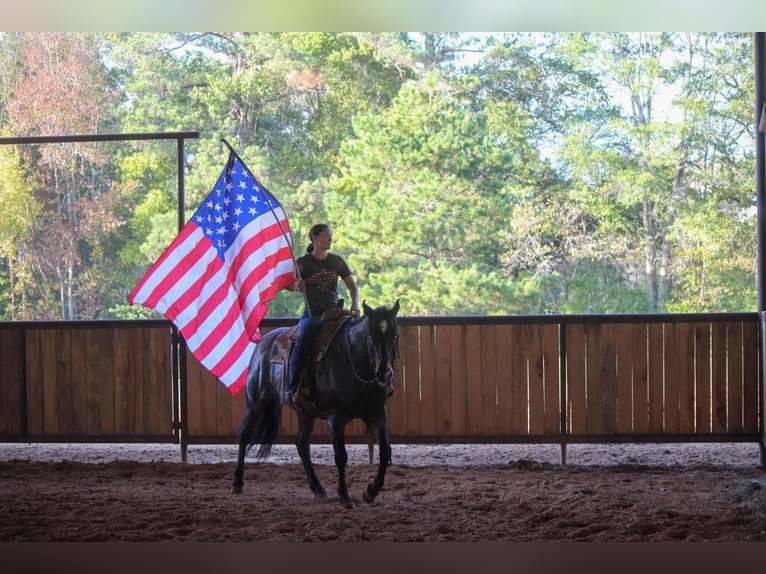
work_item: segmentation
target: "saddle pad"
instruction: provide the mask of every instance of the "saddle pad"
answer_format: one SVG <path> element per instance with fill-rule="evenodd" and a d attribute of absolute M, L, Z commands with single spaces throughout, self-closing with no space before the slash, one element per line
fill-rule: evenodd
<path fill-rule="evenodd" d="M 319 362 L 324 356 L 335 337 L 341 329 L 352 317 L 350 314 L 345 314 L 331 320 L 324 320 L 321 331 L 318 335 L 313 347 L 314 357 L 314 362 Z"/>

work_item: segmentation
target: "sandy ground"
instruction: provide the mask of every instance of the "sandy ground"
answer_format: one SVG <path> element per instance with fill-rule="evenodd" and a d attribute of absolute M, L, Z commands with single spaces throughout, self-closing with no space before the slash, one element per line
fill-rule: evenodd
<path fill-rule="evenodd" d="M 567 465 L 593 465 L 602 466 L 632 464 L 652 466 L 682 466 L 707 465 L 751 468 L 759 464 L 759 449 L 755 443 L 694 443 L 690 444 L 619 444 L 609 445 L 587 444 L 569 444 L 566 449 Z M 519 461 L 530 461 L 559 465 L 561 461 L 561 448 L 557 445 L 494 444 L 486 445 L 445 444 L 425 445 L 401 445 L 393 444 L 393 464 L 419 467 L 434 465 L 488 465 L 509 464 Z M 0 461 L 108 463 L 114 461 L 165 462 L 182 463 L 180 446 L 171 444 L 94 444 L 0 443 Z M 188 445 L 187 462 L 193 464 L 236 463 L 236 445 Z M 276 464 L 300 464 L 295 447 L 291 445 L 275 445 L 270 458 L 264 462 Z M 333 465 L 332 445 L 316 444 L 312 446 L 312 460 L 319 465 Z M 351 444 L 347 446 L 350 464 L 364 463 L 368 461 L 368 446 Z"/>
<path fill-rule="evenodd" d="M 247 463 L 243 495 L 231 495 L 230 482 L 237 451 L 233 445 L 190 445 L 187 464 L 182 463 L 178 445 L 32 444 L 0 444 L 0 541 L 453 541 L 766 541 L 766 469 L 760 467 L 757 444 L 673 444 L 667 445 L 568 445 L 566 466 L 561 465 L 558 445 L 393 445 L 393 459 L 382 494 L 370 505 L 361 500 L 362 491 L 375 472 L 364 445 L 349 445 L 348 486 L 358 505 L 355 511 L 341 509 L 334 494 L 336 475 L 330 445 L 313 445 L 312 452 L 318 473 L 330 497 L 317 501 L 309 490 L 293 446 L 277 445 L 269 461 Z"/>

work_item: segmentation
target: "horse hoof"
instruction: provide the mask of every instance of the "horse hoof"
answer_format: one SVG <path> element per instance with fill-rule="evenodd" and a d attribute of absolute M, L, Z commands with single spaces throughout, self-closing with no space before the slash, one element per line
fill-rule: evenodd
<path fill-rule="evenodd" d="M 234 494 L 242 494 L 243 490 L 243 487 L 241 486 L 232 486 L 231 489 L 231 493 Z"/>
<path fill-rule="evenodd" d="M 369 504 L 370 503 L 371 503 L 375 500 L 376 496 L 376 495 L 371 494 L 367 488 L 363 492 L 362 496 L 364 501 Z"/>
<path fill-rule="evenodd" d="M 342 505 L 344 509 L 349 510 L 356 510 L 356 506 L 353 500 L 348 499 L 350 500 L 342 501 Z"/>

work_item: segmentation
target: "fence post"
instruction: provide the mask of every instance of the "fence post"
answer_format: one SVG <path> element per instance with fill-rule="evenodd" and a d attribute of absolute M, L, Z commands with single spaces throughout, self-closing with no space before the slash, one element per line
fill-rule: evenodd
<path fill-rule="evenodd" d="M 183 463 L 187 462 L 188 448 L 188 417 L 186 351 L 186 343 L 179 331 L 174 327 L 176 347 L 174 353 L 178 359 L 178 369 L 177 373 L 178 379 L 179 411 L 180 418 L 179 422 L 181 457 Z M 178 228 L 180 233 L 186 223 L 185 212 L 185 138 L 181 135 L 177 140 L 178 213 Z"/>
<path fill-rule="evenodd" d="M 567 374 L 566 355 L 567 351 L 566 334 L 566 322 L 559 322 L 559 367 L 560 389 L 560 436 L 561 464 L 566 466 L 567 430 L 567 403 L 568 399 L 567 392 Z"/>
<path fill-rule="evenodd" d="M 755 112 L 756 167 L 757 211 L 757 250 L 758 272 L 758 306 L 761 328 L 760 359 L 761 363 L 760 410 L 760 423 L 761 439 L 759 443 L 760 465 L 766 467 L 766 413 L 764 413 L 764 404 L 766 400 L 766 325 L 764 317 L 766 310 L 766 257 L 763 252 L 766 247 L 766 215 L 764 211 L 766 207 L 766 155 L 764 139 L 766 135 L 766 33 L 762 32 L 754 32 Z"/>

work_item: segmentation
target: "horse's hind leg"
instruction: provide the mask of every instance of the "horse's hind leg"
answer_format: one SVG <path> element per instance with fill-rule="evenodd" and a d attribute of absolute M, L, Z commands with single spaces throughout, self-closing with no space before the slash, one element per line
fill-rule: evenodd
<path fill-rule="evenodd" d="M 322 498 L 326 497 L 326 492 L 321 484 L 313 466 L 310 456 L 310 438 L 313 431 L 314 419 L 298 411 L 298 431 L 296 439 L 296 444 L 297 450 L 303 464 L 311 490 L 317 498 Z"/>
<path fill-rule="evenodd" d="M 243 489 L 244 463 L 252 432 L 257 419 L 257 414 L 254 408 L 248 406 L 240 426 L 239 435 L 239 445 L 237 463 L 234 472 L 231 490 L 233 494 L 241 494 Z"/>
<path fill-rule="evenodd" d="M 365 502 L 370 503 L 376 498 L 383 486 L 387 468 L 391 463 L 391 448 L 387 422 L 387 417 L 384 415 L 376 419 L 367 421 L 368 428 L 374 437 L 379 445 L 379 462 L 377 474 L 372 482 L 370 482 L 363 493 L 363 498 Z"/>

